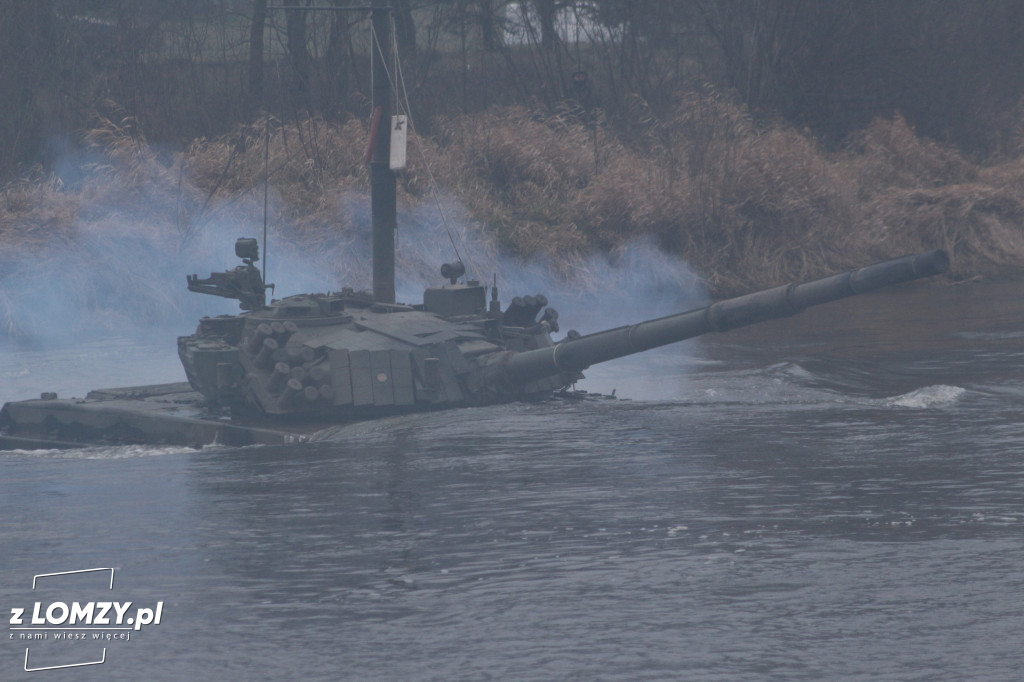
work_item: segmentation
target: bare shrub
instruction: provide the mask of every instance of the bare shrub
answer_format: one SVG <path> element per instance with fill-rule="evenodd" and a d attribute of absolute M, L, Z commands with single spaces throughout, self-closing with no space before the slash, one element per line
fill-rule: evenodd
<path fill-rule="evenodd" d="M 432 203 L 448 204 L 456 223 L 452 240 L 473 242 L 480 273 L 496 271 L 500 252 L 539 259 L 567 280 L 587 276 L 580 264 L 589 253 L 620 253 L 641 236 L 695 265 L 717 295 L 740 293 L 924 249 L 945 248 L 952 254 L 956 279 L 1010 271 L 1024 263 L 1024 159 L 1012 158 L 982 164 L 966 159 L 953 148 L 921 138 L 900 118 L 876 121 L 840 151 L 826 151 L 810 133 L 781 123 L 756 124 L 742 106 L 706 88 L 681 95 L 672 114 L 659 119 L 637 99 L 637 138 L 627 141 L 615 135 L 599 114 L 583 117 L 571 111 L 544 113 L 511 106 L 439 121 L 440 134 L 431 140 L 412 135 L 409 163 L 399 180 L 400 208 L 416 227 L 405 234 L 411 249 L 437 255 L 445 235 L 426 241 L 418 232 L 440 228 Z M 0 323 L 9 336 L 23 333 L 16 311 L 25 304 L 13 282 L 42 273 L 67 271 L 67 296 L 86 308 L 135 307 L 145 320 L 180 308 L 179 297 L 153 279 L 152 270 L 166 252 L 206 263 L 210 230 L 253 235 L 263 224 L 264 181 L 267 185 L 269 228 L 284 249 L 357 285 L 367 274 L 369 172 L 362 159 L 368 129 L 364 122 L 327 123 L 314 117 L 288 125 L 267 116 L 217 138 L 195 140 L 180 152 L 151 146 L 136 122 L 111 104 L 82 137 L 93 153 L 82 180 L 69 187 L 52 177 L 32 176 L 0 189 L 0 266 Z M 416 254 L 400 249 L 401 268 L 437 278 Z M 139 259 L 110 259 L 104 244 L 137 244 Z M 99 280 L 82 275 L 102 270 Z M 341 252 L 360 257 L 338 259 Z"/>

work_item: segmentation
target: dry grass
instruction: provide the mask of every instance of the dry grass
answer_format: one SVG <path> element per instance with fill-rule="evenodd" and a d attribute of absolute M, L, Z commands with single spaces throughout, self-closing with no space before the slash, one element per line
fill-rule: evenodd
<path fill-rule="evenodd" d="M 741 107 L 709 90 L 682 94 L 672 117 L 656 120 L 637 101 L 635 134 L 627 145 L 597 117 L 584 123 L 574 112 L 541 115 L 522 107 L 498 109 L 439 122 L 437 139 L 412 141 L 409 167 L 400 178 L 400 202 L 406 215 L 426 229 L 435 223 L 428 165 L 446 199 L 457 199 L 455 239 L 472 241 L 480 272 L 496 271 L 501 253 L 540 259 L 566 279 L 579 278 L 585 256 L 593 252 L 616 253 L 646 235 L 699 270 L 716 294 L 725 295 L 821 274 L 912 251 L 943 247 L 952 253 L 955 279 L 998 273 L 1024 265 L 1024 157 L 979 165 L 953 149 L 918 137 L 902 119 L 877 120 L 839 152 L 827 152 L 808 133 L 782 125 L 756 126 Z M 262 228 L 264 168 L 270 167 L 269 225 L 282 247 L 358 286 L 368 286 L 366 252 L 368 171 L 362 161 L 367 126 L 355 120 L 338 126 L 313 119 L 287 125 L 271 119 L 171 152 L 153 149 L 135 123 L 112 108 L 83 137 L 94 159 L 81 182 L 66 187 L 50 176 L 24 179 L 0 190 L 0 267 L 0 319 L 7 336 L 30 333 L 19 312 L 27 302 L 18 283 L 33 273 L 64 272 L 73 302 L 87 309 L 138 308 L 155 321 L 181 309 L 178 297 L 152 271 L 159 254 L 175 253 L 181 259 L 164 265 L 169 272 L 209 259 L 209 232 L 256 235 Z M 427 238 L 399 234 L 401 267 L 425 273 L 448 241 L 443 232 Z M 104 244 L 133 243 L 144 257 L 103 261 Z M 222 270 L 231 254 L 216 254 Z"/>
<path fill-rule="evenodd" d="M 808 134 L 783 125 L 757 127 L 741 108 L 712 92 L 693 92 L 682 98 L 671 120 L 646 120 L 643 137 L 627 147 L 599 125 L 595 128 L 557 116 L 542 119 L 521 108 L 493 111 L 448 122 L 443 148 L 446 181 L 476 217 L 495 227 L 503 245 L 523 255 L 541 255 L 564 261 L 590 249 L 613 250 L 638 235 L 654 235 L 661 245 L 695 265 L 718 294 L 729 294 L 822 274 L 911 251 L 945 247 L 953 255 L 953 278 L 992 274 L 1024 264 L 1024 237 L 1021 220 L 1024 209 L 1024 159 L 979 166 L 953 149 L 918 137 L 902 119 L 877 120 L 841 152 L 829 154 Z"/>

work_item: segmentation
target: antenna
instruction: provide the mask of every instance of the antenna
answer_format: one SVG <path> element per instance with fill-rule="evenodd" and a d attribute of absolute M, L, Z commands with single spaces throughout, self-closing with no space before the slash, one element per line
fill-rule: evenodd
<path fill-rule="evenodd" d="M 265 111 L 265 143 L 264 166 L 263 218 L 263 252 L 262 277 L 266 282 L 268 253 L 268 194 L 269 172 L 269 141 L 270 135 L 269 112 Z"/>

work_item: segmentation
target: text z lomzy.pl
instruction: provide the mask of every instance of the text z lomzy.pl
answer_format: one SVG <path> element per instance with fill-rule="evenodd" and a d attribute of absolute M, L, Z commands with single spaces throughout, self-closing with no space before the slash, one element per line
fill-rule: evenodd
<path fill-rule="evenodd" d="M 73 602 L 69 605 L 63 602 L 54 602 L 44 609 L 42 602 L 36 602 L 31 610 L 30 625 L 65 627 L 76 625 L 109 626 L 134 625 L 134 630 L 138 630 L 144 625 L 159 624 L 162 614 L 163 602 L 157 602 L 156 609 L 138 607 L 132 616 L 125 617 L 134 602 L 88 602 L 84 604 Z M 13 607 L 10 625 L 25 625 L 28 609 Z"/>

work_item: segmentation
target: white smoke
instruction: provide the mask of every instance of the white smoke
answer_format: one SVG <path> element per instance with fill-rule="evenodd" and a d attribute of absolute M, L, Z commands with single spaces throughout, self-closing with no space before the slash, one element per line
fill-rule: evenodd
<path fill-rule="evenodd" d="M 176 336 L 192 333 L 200 316 L 239 313 L 238 301 L 192 293 L 186 289 L 185 276 L 228 270 L 240 264 L 233 251 L 237 237 L 263 237 L 262 191 L 204 207 L 203 217 L 173 220 L 193 227 L 185 229 L 168 218 L 181 208 L 160 205 L 172 192 L 135 194 L 136 204 L 83 205 L 69 238 L 49 241 L 42 249 L 7 252 L 0 278 L 0 353 L 29 348 L 40 351 L 88 346 L 91 340 L 116 337 L 164 348 L 172 356 Z M 659 250 L 650 240 L 639 239 L 614 253 L 569 259 L 556 270 L 543 257 L 526 262 L 504 255 L 486 229 L 472 221 L 456 202 L 445 200 L 446 224 L 436 206 L 428 203 L 400 211 L 397 238 L 397 289 L 399 301 L 419 303 L 424 287 L 443 285 L 440 264 L 456 259 L 454 244 L 467 267 L 468 275 L 489 285 L 496 279 L 504 308 L 514 296 L 543 293 L 560 314 L 561 336 L 570 328 L 588 333 L 703 305 L 706 295 L 696 274 L 682 261 Z M 270 221 L 269 244 L 261 246 L 276 298 L 298 293 L 336 291 L 347 285 L 359 290 L 371 288 L 369 198 L 363 194 L 347 194 L 337 203 L 338 221 L 353 228 L 318 240 L 319 247 L 304 246 L 293 225 Z M 281 197 L 272 192 L 270 216 L 286 215 Z M 142 366 L 137 383 L 149 382 Z"/>

